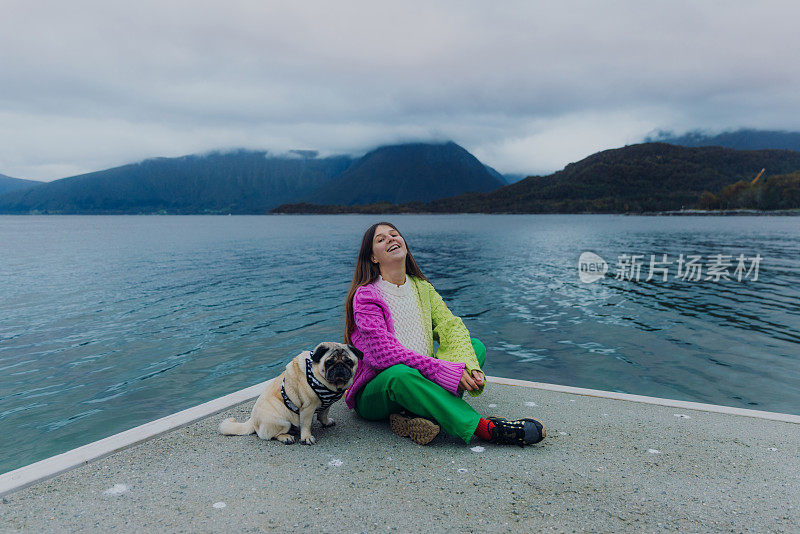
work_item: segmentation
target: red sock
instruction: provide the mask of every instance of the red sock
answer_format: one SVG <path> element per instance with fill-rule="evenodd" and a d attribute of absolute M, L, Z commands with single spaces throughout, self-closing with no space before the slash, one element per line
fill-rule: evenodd
<path fill-rule="evenodd" d="M 491 438 L 491 431 L 495 425 L 494 423 L 485 418 L 481 418 L 475 431 L 473 434 L 486 441 L 489 441 Z"/>

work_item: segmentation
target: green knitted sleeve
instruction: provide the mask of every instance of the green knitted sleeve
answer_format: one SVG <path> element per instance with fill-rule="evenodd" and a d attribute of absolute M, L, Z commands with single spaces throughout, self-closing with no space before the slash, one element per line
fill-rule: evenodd
<path fill-rule="evenodd" d="M 439 343 L 435 358 L 466 364 L 466 371 L 481 370 L 479 365 L 471 342 L 469 333 L 462 320 L 451 313 L 441 297 L 435 290 L 432 285 L 426 282 L 430 300 L 431 307 L 432 329 L 433 339 Z M 483 387 L 479 391 L 469 392 L 472 396 L 477 396 L 483 391 Z"/>

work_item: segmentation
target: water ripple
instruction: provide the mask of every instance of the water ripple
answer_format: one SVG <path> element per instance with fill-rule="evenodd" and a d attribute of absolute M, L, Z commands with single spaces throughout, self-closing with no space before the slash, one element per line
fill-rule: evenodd
<path fill-rule="evenodd" d="M 11 447 L 0 443 L 1 472 L 183 409 L 277 375 L 293 356 L 323 340 L 341 340 L 344 323 L 343 305 L 362 231 L 375 220 L 372 216 L 268 217 L 0 217 L 0 242 L 13 253 L 0 255 L 0 420 L 20 434 Z M 797 413 L 800 399 L 800 230 L 793 217 L 669 218 L 602 216 L 414 216 L 395 217 L 424 273 L 471 332 L 488 346 L 487 372 L 508 377 L 728 405 Z M 764 258 L 757 282 L 620 281 L 611 276 L 588 286 L 577 279 L 577 257 L 589 249 L 613 264 L 620 254 L 760 254 Z"/>

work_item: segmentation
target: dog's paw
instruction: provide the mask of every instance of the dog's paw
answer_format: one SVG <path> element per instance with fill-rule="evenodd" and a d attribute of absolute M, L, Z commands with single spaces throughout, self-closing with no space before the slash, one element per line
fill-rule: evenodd
<path fill-rule="evenodd" d="M 328 419 L 327 422 L 324 422 L 320 421 L 321 425 L 326 428 L 329 427 L 333 426 L 336 424 L 335 420 L 332 419 Z"/>
<path fill-rule="evenodd" d="M 276 436 L 275 439 L 276 439 L 284 444 L 294 444 L 296 440 L 295 437 L 287 434 L 281 434 L 283 435 Z"/>
<path fill-rule="evenodd" d="M 316 440 L 313 436 L 309 436 L 309 437 L 305 439 L 301 439 L 300 443 L 306 445 L 311 445 L 316 444 Z"/>

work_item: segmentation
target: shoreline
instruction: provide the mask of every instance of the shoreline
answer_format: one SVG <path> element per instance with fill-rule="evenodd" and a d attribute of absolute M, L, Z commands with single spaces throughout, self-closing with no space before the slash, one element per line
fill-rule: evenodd
<path fill-rule="evenodd" d="M 675 216 L 772 216 L 800 216 L 800 209 L 782 210 L 766 210 L 744 209 L 718 210 L 711 210 L 690 209 L 686 210 L 678 210 L 651 212 L 643 212 L 638 215 Z"/>
<path fill-rule="evenodd" d="M 800 209 L 780 210 L 753 210 L 749 209 L 709 210 L 690 209 L 686 210 L 675 210 L 644 212 L 438 212 L 385 211 L 317 212 L 311 211 L 303 212 L 232 213 L 161 213 L 157 212 L 147 213 L 6 213 L 0 212 L 0 216 L 28 217 L 89 216 L 100 216 L 184 217 L 200 216 L 209 217 L 248 216 L 252 217 L 267 216 L 296 216 L 319 215 L 327 216 L 336 215 L 484 215 L 604 215 L 631 216 L 792 216 L 800 216 Z"/>

